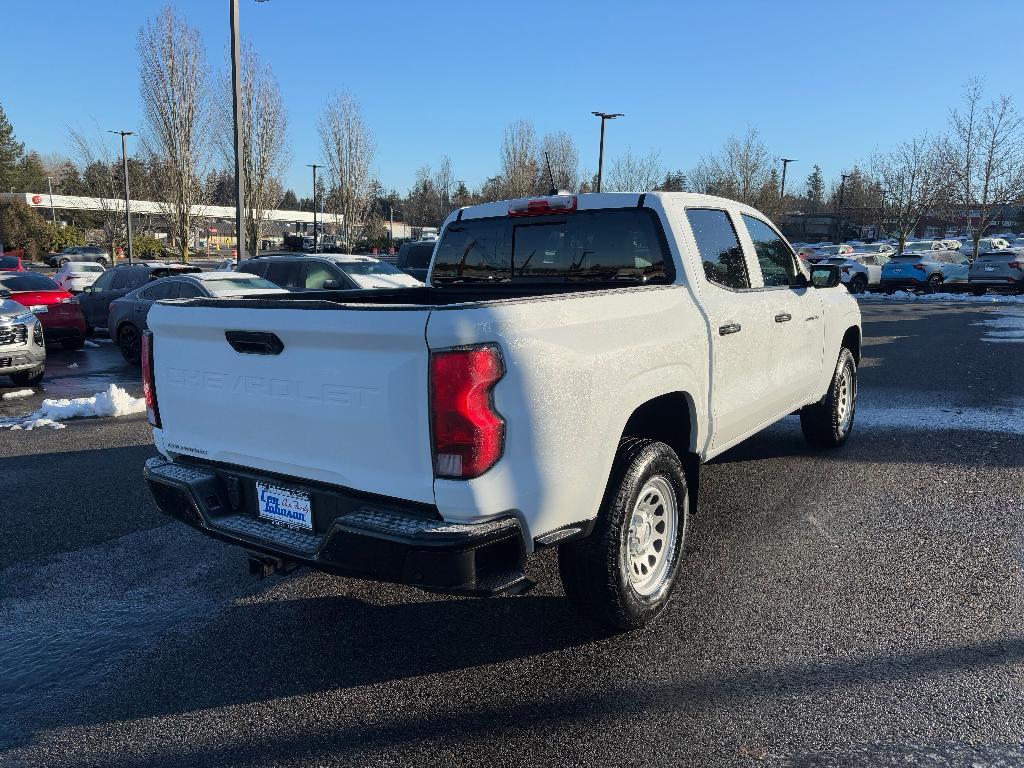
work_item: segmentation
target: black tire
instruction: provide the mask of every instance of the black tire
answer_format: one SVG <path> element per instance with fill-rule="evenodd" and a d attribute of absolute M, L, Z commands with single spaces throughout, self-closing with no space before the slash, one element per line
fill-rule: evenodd
<path fill-rule="evenodd" d="M 805 438 L 810 446 L 817 450 L 828 450 L 840 447 L 845 443 L 853 429 L 856 411 L 857 391 L 857 369 L 853 354 L 849 349 L 842 347 L 829 389 L 821 402 L 806 406 L 800 412 L 801 427 Z M 844 383 L 844 377 L 848 374 L 849 378 Z"/>
<path fill-rule="evenodd" d="M 95 329 L 92 325 L 87 325 L 85 330 L 85 334 L 86 338 L 90 338 L 94 336 Z"/>
<path fill-rule="evenodd" d="M 559 549 L 559 569 L 566 597 L 585 615 L 609 627 L 620 630 L 636 629 L 651 622 L 666 605 L 674 589 L 682 556 L 689 517 L 688 488 L 683 467 L 678 456 L 668 445 L 645 438 L 624 438 L 620 443 L 594 529 L 588 538 L 561 545 Z M 669 536 L 667 527 L 661 530 L 666 536 L 659 553 L 670 547 L 664 563 L 655 567 L 663 571 L 648 595 L 638 592 L 630 575 L 631 551 L 630 531 L 642 490 L 646 499 L 651 499 L 651 482 L 667 487 L 675 497 L 675 536 Z M 648 526 L 648 533 L 654 537 L 657 526 Z"/>
<path fill-rule="evenodd" d="M 849 292 L 852 294 L 862 294 L 866 292 L 868 283 L 867 279 L 864 275 L 858 274 L 851 277 Z"/>
<path fill-rule="evenodd" d="M 97 263 L 105 268 L 107 267 L 109 262 L 108 261 L 105 257 L 98 257 L 96 260 Z"/>
<path fill-rule="evenodd" d="M 988 288 L 981 286 L 976 286 L 971 289 L 972 294 L 977 297 L 984 296 Z"/>
<path fill-rule="evenodd" d="M 69 259 L 65 257 L 57 260 L 57 266 L 58 268 L 62 267 L 70 262 L 70 259 Z"/>
<path fill-rule="evenodd" d="M 928 277 L 925 286 L 925 293 L 932 294 L 937 293 L 942 286 L 943 280 L 942 276 L 938 274 L 933 274 Z"/>
<path fill-rule="evenodd" d="M 84 337 L 76 337 L 72 339 L 65 339 L 61 341 L 63 349 L 73 351 L 82 349 L 84 345 Z"/>
<path fill-rule="evenodd" d="M 10 374 L 10 378 L 13 384 L 19 386 L 35 386 L 41 382 L 45 373 L 45 366 L 40 366 L 39 368 Z"/>
<path fill-rule="evenodd" d="M 118 329 L 117 336 L 117 342 L 125 361 L 133 365 L 140 365 L 141 359 L 141 334 L 136 326 L 130 323 L 125 323 Z"/>

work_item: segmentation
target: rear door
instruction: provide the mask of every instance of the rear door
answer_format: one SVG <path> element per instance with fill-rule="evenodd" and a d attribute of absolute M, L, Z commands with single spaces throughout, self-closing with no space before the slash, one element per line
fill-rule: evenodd
<path fill-rule="evenodd" d="M 822 304 L 815 288 L 797 279 L 799 270 L 795 256 L 783 238 L 764 220 L 745 213 L 741 215 L 753 254 L 756 274 L 761 282 L 766 312 L 762 321 L 769 330 L 771 355 L 767 361 L 771 398 L 779 412 L 805 402 L 820 380 L 824 342 L 824 325 Z"/>
<path fill-rule="evenodd" d="M 751 269 L 738 235 L 738 225 L 726 209 L 696 207 L 686 209 L 686 217 L 704 275 L 698 289 L 710 320 L 711 368 L 710 401 L 713 420 L 713 448 L 717 449 L 734 442 L 755 429 L 775 413 L 774 404 L 770 402 L 770 340 L 764 318 L 767 311 L 763 293 L 752 286 Z"/>
<path fill-rule="evenodd" d="M 153 337 L 157 397 L 162 421 L 160 444 L 173 454 L 247 467 L 283 476 L 328 483 L 366 492 L 433 504 L 433 472 L 428 421 L 428 355 L 425 336 L 429 308 L 339 305 L 324 311 L 258 306 L 252 307 L 155 304 L 148 315 Z M 239 332 L 252 339 L 277 337 L 281 344 L 279 352 L 259 354 L 231 344 Z"/>

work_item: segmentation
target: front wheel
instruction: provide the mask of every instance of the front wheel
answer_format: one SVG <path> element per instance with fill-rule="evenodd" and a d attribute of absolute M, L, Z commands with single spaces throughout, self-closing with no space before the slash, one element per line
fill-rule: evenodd
<path fill-rule="evenodd" d="M 682 556 L 689 515 L 687 482 L 679 457 L 668 445 L 645 438 L 624 438 L 620 444 L 594 530 L 588 538 L 564 544 L 559 549 L 559 569 L 566 595 L 584 614 L 610 627 L 625 630 L 642 627 L 654 619 L 665 607 L 674 589 Z"/>
<path fill-rule="evenodd" d="M 853 294 L 862 294 L 866 292 L 868 282 L 866 276 L 857 274 L 853 277 L 850 282 L 849 292 Z"/>
<path fill-rule="evenodd" d="M 977 297 L 985 295 L 987 288 L 980 286 L 976 286 L 971 289 L 972 294 Z"/>
<path fill-rule="evenodd" d="M 117 334 L 117 341 L 121 352 L 126 362 L 135 365 L 139 365 L 141 360 L 141 335 L 138 329 L 134 325 L 127 323 L 121 327 Z"/>
<path fill-rule="evenodd" d="M 58 267 L 62 267 L 69 263 L 70 263 L 70 259 L 69 259 L 65 257 L 63 258 L 58 259 L 57 264 Z"/>
<path fill-rule="evenodd" d="M 85 341 L 84 337 L 75 337 L 73 338 L 62 340 L 62 345 L 63 349 L 73 351 L 82 349 Z"/>
<path fill-rule="evenodd" d="M 805 407 L 800 411 L 801 428 L 806 440 L 812 448 L 819 450 L 834 449 L 844 444 L 852 430 L 856 411 L 857 389 L 857 367 L 853 355 L 849 349 L 843 348 L 840 353 L 832 381 L 826 394 L 822 401 Z"/>
<path fill-rule="evenodd" d="M 943 281 L 941 275 L 933 274 L 927 280 L 925 290 L 926 293 L 931 294 L 937 293 L 941 287 Z"/>

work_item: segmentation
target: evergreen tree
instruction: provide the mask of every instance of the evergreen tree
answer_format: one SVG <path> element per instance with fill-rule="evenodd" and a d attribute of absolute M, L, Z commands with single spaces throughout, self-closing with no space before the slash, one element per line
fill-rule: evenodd
<path fill-rule="evenodd" d="M 812 212 L 817 212 L 821 207 L 824 196 L 824 185 L 822 173 L 819 166 L 815 164 L 810 175 L 807 178 L 806 184 L 807 190 L 806 195 Z"/>
<path fill-rule="evenodd" d="M 299 201 L 295 193 L 292 189 L 287 189 L 279 203 L 279 209 L 295 211 L 299 210 Z"/>
<path fill-rule="evenodd" d="M 661 185 L 658 189 L 659 191 L 680 192 L 687 191 L 687 181 L 685 173 L 680 170 L 667 172 Z"/>
<path fill-rule="evenodd" d="M 2 106 L 0 104 L 0 190 L 8 191 L 10 187 L 19 185 L 19 176 L 17 167 L 23 156 L 24 145 L 15 140 L 13 127 L 7 118 Z"/>

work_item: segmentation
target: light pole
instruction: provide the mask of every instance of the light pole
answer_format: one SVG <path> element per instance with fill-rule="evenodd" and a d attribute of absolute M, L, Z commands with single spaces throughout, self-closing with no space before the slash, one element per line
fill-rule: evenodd
<path fill-rule="evenodd" d="M 841 225 L 843 205 L 845 182 L 848 177 L 853 174 L 842 174 L 839 192 L 838 207 L 838 212 L 836 226 L 836 233 L 834 241 L 835 244 L 839 244 L 841 235 Z"/>
<path fill-rule="evenodd" d="M 56 225 L 55 209 L 54 207 L 52 189 L 52 181 L 50 176 L 47 176 L 49 197 L 51 209 L 51 214 L 54 225 Z"/>
<path fill-rule="evenodd" d="M 317 183 L 317 169 L 324 166 L 317 164 L 307 164 L 307 167 L 312 167 L 313 179 L 313 194 L 312 200 L 313 216 L 313 233 L 314 245 L 313 252 L 318 253 L 317 213 L 316 209 Z"/>
<path fill-rule="evenodd" d="M 606 113 L 594 111 L 593 115 L 600 118 L 601 123 L 600 132 L 599 157 L 599 164 L 596 189 L 595 192 L 600 192 L 603 172 L 603 156 L 604 146 L 605 124 L 606 120 L 615 119 L 625 115 L 622 113 Z"/>
<path fill-rule="evenodd" d="M 110 133 L 118 134 L 121 136 L 122 150 L 122 163 L 124 182 L 124 192 L 127 239 L 127 252 L 129 265 L 133 264 L 133 255 L 132 232 L 130 208 L 130 196 L 129 181 L 126 151 L 126 137 L 134 134 L 134 132 L 120 130 L 122 131 L 111 130 Z M 116 261 L 116 254 L 112 254 L 112 261 Z"/>
<path fill-rule="evenodd" d="M 795 161 L 794 159 L 784 158 L 780 158 L 783 165 L 780 189 L 780 203 L 784 198 L 785 186 L 788 164 Z"/>
<path fill-rule="evenodd" d="M 238 0 L 230 0 L 230 24 L 233 100 L 233 137 L 234 149 L 236 209 L 235 214 L 236 242 L 236 263 L 240 262 L 246 246 L 244 222 L 244 179 L 242 170 L 244 164 L 242 131 L 241 64 Z"/>

